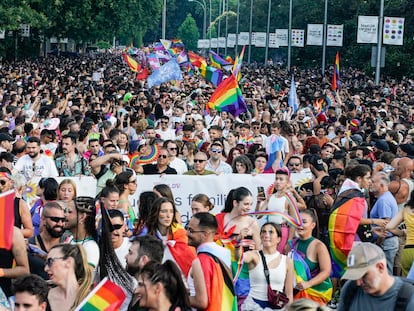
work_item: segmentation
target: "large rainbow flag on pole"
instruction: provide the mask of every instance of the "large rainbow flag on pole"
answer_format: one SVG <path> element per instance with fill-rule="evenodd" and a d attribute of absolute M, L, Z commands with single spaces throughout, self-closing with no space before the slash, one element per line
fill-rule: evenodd
<path fill-rule="evenodd" d="M 118 311 L 126 297 L 124 290 L 120 287 L 105 277 L 91 292 L 74 311 Z"/>
<path fill-rule="evenodd" d="M 2 234 L 0 234 L 0 248 L 10 250 L 12 246 L 13 235 L 14 219 L 14 212 L 13 208 L 15 192 L 12 190 L 7 192 L 0 194 L 0 226 Z"/>
<path fill-rule="evenodd" d="M 340 90 L 340 75 L 339 58 L 339 52 L 337 52 L 336 55 L 335 60 L 334 71 L 332 79 L 332 89 L 333 91 Z"/>
<path fill-rule="evenodd" d="M 128 65 L 130 69 L 134 72 L 139 72 L 141 70 L 141 66 L 131 57 L 125 53 L 121 54 Z"/>
<path fill-rule="evenodd" d="M 242 113 L 247 111 L 247 106 L 243 97 L 237 81 L 235 75 L 230 75 L 229 77 L 222 81 L 215 91 L 212 95 L 207 105 L 207 110 L 212 109 L 219 111 L 225 111 L 231 114 L 236 117 Z"/>

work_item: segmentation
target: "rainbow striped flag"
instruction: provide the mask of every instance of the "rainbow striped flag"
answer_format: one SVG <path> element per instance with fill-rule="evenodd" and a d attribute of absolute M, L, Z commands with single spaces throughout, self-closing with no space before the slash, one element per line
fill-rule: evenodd
<path fill-rule="evenodd" d="M 336 55 L 335 59 L 334 72 L 332 79 L 332 89 L 333 91 L 340 90 L 340 75 L 339 58 L 339 52 L 337 52 Z"/>
<path fill-rule="evenodd" d="M 208 66 L 204 63 L 202 63 L 200 68 L 200 72 L 202 76 L 206 79 L 206 81 L 210 82 L 216 87 L 222 82 L 223 76 L 223 72 L 219 69 L 209 66 Z"/>
<path fill-rule="evenodd" d="M 235 75 L 230 75 L 229 77 L 222 81 L 220 85 L 216 89 L 212 95 L 207 105 L 207 110 L 212 109 L 219 111 L 225 111 L 231 114 L 236 117 L 242 113 L 247 111 L 247 106 L 243 97 L 237 81 Z"/>
<path fill-rule="evenodd" d="M 188 55 L 189 60 L 192 65 L 199 68 L 204 64 L 206 65 L 207 63 L 205 59 L 201 56 L 197 54 L 192 51 L 188 51 L 187 55 Z"/>
<path fill-rule="evenodd" d="M 141 66 L 131 57 L 128 55 L 124 53 L 122 55 L 124 59 L 128 65 L 130 69 L 134 72 L 139 72 L 141 70 Z"/>
<path fill-rule="evenodd" d="M 351 189 L 339 194 L 331 210 L 331 215 L 329 216 L 328 229 L 329 234 L 330 250 L 332 261 L 332 276 L 341 278 L 345 271 L 347 264 L 347 257 L 355 240 L 356 233 L 366 206 L 365 198 L 363 196 L 362 192 L 355 189 Z"/>
<path fill-rule="evenodd" d="M 7 192 L 0 194 L 0 226 L 2 234 L 0 234 L 0 249 L 10 250 L 12 246 L 13 235 L 14 219 L 14 212 L 13 208 L 15 192 L 12 190 Z"/>
<path fill-rule="evenodd" d="M 224 66 L 231 66 L 232 64 L 226 60 L 224 59 L 218 54 L 213 51 L 210 50 L 209 52 L 210 62 L 211 66 L 221 69 Z"/>
<path fill-rule="evenodd" d="M 118 311 L 126 297 L 124 290 L 119 286 L 112 282 L 106 277 L 91 291 L 91 292 L 81 303 L 74 311 Z"/>

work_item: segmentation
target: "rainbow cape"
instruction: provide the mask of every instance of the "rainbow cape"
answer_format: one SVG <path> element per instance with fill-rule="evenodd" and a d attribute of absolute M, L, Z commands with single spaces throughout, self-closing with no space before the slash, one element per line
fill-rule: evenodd
<path fill-rule="evenodd" d="M 294 299 L 306 298 L 317 302 L 323 304 L 325 304 L 331 300 L 333 291 L 331 279 L 328 277 L 325 281 L 315 286 L 308 288 L 304 291 L 300 291 L 295 295 Z M 291 251 L 289 256 L 292 258 L 294 264 L 294 268 L 296 280 L 296 283 L 307 281 L 311 279 L 312 275 L 309 267 L 307 263 L 304 258 L 304 255 L 296 249 L 297 239 L 291 244 Z"/>
<path fill-rule="evenodd" d="M 141 70 L 141 66 L 131 57 L 125 53 L 121 54 L 128 65 L 130 69 L 134 72 L 139 72 Z"/>
<path fill-rule="evenodd" d="M 361 191 L 354 189 L 350 189 L 341 193 L 337 198 L 331 210 L 328 226 L 330 246 L 330 250 L 332 261 L 332 275 L 335 277 L 342 277 L 346 268 L 347 257 L 355 240 L 355 236 L 366 205 L 365 199 Z"/>
<path fill-rule="evenodd" d="M 186 231 L 182 225 L 178 224 L 173 224 L 171 228 L 172 230 L 171 234 L 168 237 L 167 246 L 169 250 L 175 261 L 186 278 L 187 278 L 190 269 L 193 261 L 196 257 L 195 250 L 193 247 L 188 246 L 188 239 Z"/>
<path fill-rule="evenodd" d="M 2 234 L 0 234 L 0 248 L 3 249 L 10 250 L 12 247 L 13 234 L 14 220 L 14 212 L 13 207 L 15 194 L 14 190 L 10 190 L 10 191 L 0 194 L 0 226 Z"/>
<path fill-rule="evenodd" d="M 198 257 L 200 261 L 204 276 L 207 289 L 209 305 L 205 310 L 208 311 L 237 311 L 237 300 L 235 294 L 235 290 L 232 281 L 230 271 L 221 260 L 206 250 L 198 253 Z"/>
<path fill-rule="evenodd" d="M 230 75 L 229 77 L 222 81 L 220 85 L 216 89 L 212 95 L 207 105 L 207 110 L 212 109 L 219 111 L 225 111 L 231 114 L 236 117 L 242 113 L 247 111 L 247 106 L 243 97 L 237 81 L 234 75 Z"/>
<path fill-rule="evenodd" d="M 332 87 L 331 87 L 333 91 L 340 90 L 341 86 L 340 85 L 340 76 L 339 57 L 339 52 L 337 52 L 336 55 L 335 60 L 334 71 L 332 79 Z"/>
<path fill-rule="evenodd" d="M 120 287 L 105 277 L 92 291 L 81 303 L 74 311 L 115 311 L 119 310 L 119 309 L 126 297 L 124 290 Z"/>

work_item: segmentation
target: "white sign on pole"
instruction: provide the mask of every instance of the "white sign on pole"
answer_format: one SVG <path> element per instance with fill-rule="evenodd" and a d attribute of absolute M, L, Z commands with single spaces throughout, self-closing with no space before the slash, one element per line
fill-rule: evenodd
<path fill-rule="evenodd" d="M 326 42 L 327 46 L 342 46 L 343 44 L 343 25 L 329 25 L 328 23 L 327 32 L 327 40 Z"/>
<path fill-rule="evenodd" d="M 378 41 L 378 16 L 360 16 L 359 15 L 358 20 L 357 43 L 361 43 L 376 44 Z"/>
<path fill-rule="evenodd" d="M 269 48 L 279 48 L 278 43 L 277 45 L 277 40 L 276 33 L 269 33 Z"/>
<path fill-rule="evenodd" d="M 238 38 L 238 45 L 249 45 L 249 32 L 240 32 Z"/>
<path fill-rule="evenodd" d="M 211 38 L 211 48 L 217 48 L 218 46 L 218 39 L 216 38 Z"/>
<path fill-rule="evenodd" d="M 251 35 L 251 45 L 255 45 L 256 41 L 256 32 L 252 32 Z"/>
<path fill-rule="evenodd" d="M 0 30 L 0 39 L 5 39 L 5 30 Z"/>
<path fill-rule="evenodd" d="M 230 33 L 229 33 L 227 37 L 227 47 L 233 48 L 236 44 L 236 34 Z"/>
<path fill-rule="evenodd" d="M 321 46 L 323 43 L 323 24 L 308 24 L 307 31 L 307 45 L 312 45 Z"/>
<path fill-rule="evenodd" d="M 291 38 L 291 46 L 298 47 L 304 47 L 304 30 L 300 29 L 292 29 Z"/>
<path fill-rule="evenodd" d="M 275 34 L 276 32 L 276 38 L 278 47 L 279 46 L 288 46 L 288 29 L 276 29 Z"/>
<path fill-rule="evenodd" d="M 384 17 L 383 41 L 384 44 L 393 45 L 403 45 L 404 23 L 405 19 L 404 18 L 394 17 Z"/>
<path fill-rule="evenodd" d="M 258 32 L 254 33 L 256 34 L 255 46 L 258 47 L 266 47 L 266 32 Z"/>
<path fill-rule="evenodd" d="M 22 24 L 20 25 L 21 35 L 23 37 L 30 37 L 30 25 L 28 24 Z"/>
<path fill-rule="evenodd" d="M 226 46 L 226 38 L 224 37 L 219 37 L 218 40 L 218 47 L 221 48 L 225 48 Z"/>

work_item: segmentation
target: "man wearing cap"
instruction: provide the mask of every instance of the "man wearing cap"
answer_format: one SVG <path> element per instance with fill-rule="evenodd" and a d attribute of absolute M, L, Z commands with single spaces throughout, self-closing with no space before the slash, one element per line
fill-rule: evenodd
<path fill-rule="evenodd" d="M 12 144 L 14 141 L 13 137 L 12 137 L 7 133 L 0 133 L 0 152 L 11 152 L 12 150 Z"/>
<path fill-rule="evenodd" d="M 341 292 L 338 310 L 343 311 L 347 310 L 352 311 L 358 311 L 362 310 L 366 311 L 389 310 L 414 310 L 414 286 L 397 277 L 392 276 L 387 269 L 386 257 L 382 249 L 377 245 L 367 242 L 362 242 L 353 246 L 347 258 L 347 269 L 342 278 L 351 281 L 346 282 Z M 396 308 L 397 301 L 400 303 L 404 300 L 407 302 L 405 308 Z"/>

